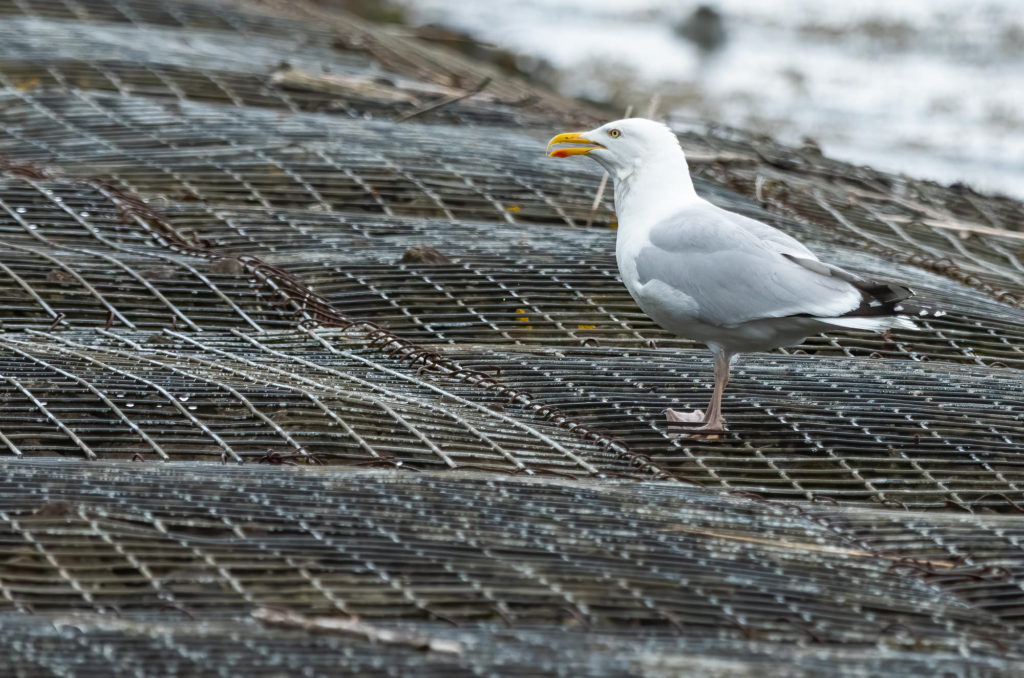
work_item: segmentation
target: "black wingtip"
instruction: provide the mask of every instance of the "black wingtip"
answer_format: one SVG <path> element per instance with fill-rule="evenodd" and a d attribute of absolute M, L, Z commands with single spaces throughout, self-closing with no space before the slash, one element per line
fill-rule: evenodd
<path fill-rule="evenodd" d="M 871 298 L 869 301 L 877 302 L 883 304 L 894 304 L 901 302 L 914 296 L 914 292 L 911 288 L 891 283 L 879 283 L 870 281 L 860 288 L 863 293 Z"/>
<path fill-rule="evenodd" d="M 882 316 L 909 315 L 907 312 L 898 310 L 898 306 L 905 305 L 907 300 L 913 296 L 914 292 L 911 288 L 893 283 L 886 283 L 870 280 L 852 282 L 861 293 L 862 297 L 860 305 L 839 317 L 859 317 Z"/>

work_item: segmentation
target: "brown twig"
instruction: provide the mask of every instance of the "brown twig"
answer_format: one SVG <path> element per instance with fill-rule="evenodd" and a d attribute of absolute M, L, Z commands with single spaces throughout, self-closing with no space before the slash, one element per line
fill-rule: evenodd
<path fill-rule="evenodd" d="M 489 75 L 483 79 L 480 83 L 470 90 L 458 95 L 452 96 L 416 109 L 395 118 L 393 122 L 404 122 L 410 119 L 434 110 L 444 107 L 475 95 L 479 93 L 491 83 L 492 79 Z"/>
<path fill-rule="evenodd" d="M 261 607 L 252 611 L 252 616 L 259 621 L 267 624 L 301 629 L 306 631 L 358 636 L 370 641 L 384 644 L 410 647 L 418 650 L 440 652 L 452 654 L 463 654 L 463 645 L 457 641 L 431 637 L 423 634 L 405 631 L 383 628 L 360 621 L 356 618 L 326 617 L 311 617 L 291 612 Z"/>

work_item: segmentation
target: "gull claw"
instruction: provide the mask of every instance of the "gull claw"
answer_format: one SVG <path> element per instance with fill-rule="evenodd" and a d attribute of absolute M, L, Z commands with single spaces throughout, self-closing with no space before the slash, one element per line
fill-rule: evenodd
<path fill-rule="evenodd" d="M 712 440 L 722 439 L 725 431 L 725 419 L 719 415 L 714 421 L 706 421 L 704 412 L 700 410 L 694 410 L 690 412 L 680 412 L 670 408 L 665 410 L 666 418 L 670 425 L 675 423 L 702 424 L 698 427 L 689 428 L 684 432 L 669 432 L 669 437 L 674 439 L 681 438 Z"/>

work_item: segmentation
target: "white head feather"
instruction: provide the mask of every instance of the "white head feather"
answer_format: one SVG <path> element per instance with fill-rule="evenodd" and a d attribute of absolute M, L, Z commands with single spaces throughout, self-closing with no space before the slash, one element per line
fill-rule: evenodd
<path fill-rule="evenodd" d="M 585 153 L 607 169 L 614 182 L 616 211 L 621 228 L 637 224 L 650 225 L 663 216 L 674 212 L 688 204 L 701 200 L 695 193 L 683 151 L 675 134 L 665 124 L 642 118 L 630 118 L 610 122 L 592 130 L 577 135 L 579 140 L 597 145 Z"/>

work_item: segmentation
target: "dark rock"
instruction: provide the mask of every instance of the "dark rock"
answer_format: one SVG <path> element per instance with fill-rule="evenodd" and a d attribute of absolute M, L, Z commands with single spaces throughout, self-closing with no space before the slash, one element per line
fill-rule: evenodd
<path fill-rule="evenodd" d="M 232 257 L 228 257 L 212 262 L 209 269 L 211 273 L 218 274 L 238 275 L 245 270 L 244 265 L 236 258 Z"/>
<path fill-rule="evenodd" d="M 722 47 L 727 37 L 722 16 L 717 10 L 708 5 L 699 5 L 694 12 L 676 27 L 676 33 L 696 46 L 703 52 L 712 52 Z"/>
<path fill-rule="evenodd" d="M 447 264 L 452 263 L 450 259 L 432 247 L 426 246 L 418 246 L 407 249 L 398 263 L 417 263 L 440 264 Z"/>

